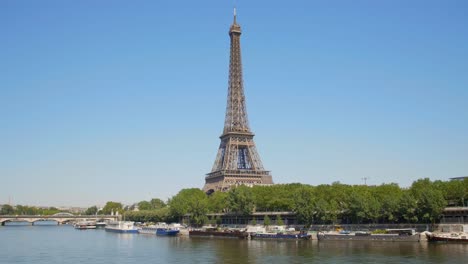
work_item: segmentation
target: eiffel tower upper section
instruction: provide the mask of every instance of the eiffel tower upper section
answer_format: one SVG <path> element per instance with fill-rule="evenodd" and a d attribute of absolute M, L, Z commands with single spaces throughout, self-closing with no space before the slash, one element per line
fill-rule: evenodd
<path fill-rule="evenodd" d="M 230 28 L 229 33 L 231 40 L 229 73 L 228 96 L 226 111 L 225 122 L 223 135 L 234 132 L 251 134 L 247 114 L 243 83 L 242 69 L 241 52 L 240 42 L 241 30 L 240 25 L 237 24 L 236 18 L 236 14 L 234 14 L 234 21 Z"/>
<path fill-rule="evenodd" d="M 234 9 L 234 21 L 230 28 L 229 33 L 231 41 L 230 46 L 229 80 L 226 113 L 223 133 L 220 137 L 221 141 L 216 158 L 211 172 L 206 175 L 204 190 L 208 192 L 228 190 L 231 186 L 244 184 L 250 186 L 260 184 L 273 184 L 272 178 L 269 171 L 265 171 L 255 146 L 253 139 L 254 135 L 250 130 L 247 113 L 243 83 L 240 40 L 241 32 L 241 28 L 236 19 L 236 12 Z"/>

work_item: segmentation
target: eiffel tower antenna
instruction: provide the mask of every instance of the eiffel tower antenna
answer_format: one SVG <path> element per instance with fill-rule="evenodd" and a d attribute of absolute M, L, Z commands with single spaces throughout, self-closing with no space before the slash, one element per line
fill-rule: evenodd
<path fill-rule="evenodd" d="M 229 31 L 230 40 L 230 57 L 229 72 L 228 91 L 226 111 L 223 133 L 220 137 L 221 141 L 215 161 L 211 172 L 207 174 L 203 190 L 208 193 L 216 191 L 226 191 L 232 186 L 240 185 L 244 184 L 249 186 L 260 185 L 273 184 L 272 177 L 269 171 L 264 170 L 260 157 L 257 152 L 253 139 L 254 135 L 250 130 L 248 119 L 243 83 L 240 42 L 241 28 L 236 20 L 237 14 L 234 7 L 234 19 Z"/>

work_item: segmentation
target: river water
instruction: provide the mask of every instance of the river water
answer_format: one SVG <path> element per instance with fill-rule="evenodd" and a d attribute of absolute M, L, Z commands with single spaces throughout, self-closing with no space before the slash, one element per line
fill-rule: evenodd
<path fill-rule="evenodd" d="M 149 235 L 109 233 L 102 230 L 76 230 L 68 225 L 59 226 L 55 225 L 8 225 L 0 227 L 0 263 L 66 264 L 85 263 L 89 264 L 96 263 L 104 264 L 125 263 L 228 263 L 384 263 L 468 263 L 468 244 L 457 244 L 417 242 L 398 242 L 308 241 L 275 241 L 243 240 L 219 238 L 163 237 Z"/>

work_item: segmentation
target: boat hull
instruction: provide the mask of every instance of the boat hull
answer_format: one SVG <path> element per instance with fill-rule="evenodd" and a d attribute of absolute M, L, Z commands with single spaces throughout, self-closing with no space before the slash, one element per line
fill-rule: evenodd
<path fill-rule="evenodd" d="M 251 238 L 254 239 L 266 239 L 281 240 L 285 239 L 288 240 L 309 240 L 311 239 L 311 235 L 305 234 L 274 234 L 262 233 L 258 233 L 256 234 L 252 234 Z"/>
<path fill-rule="evenodd" d="M 139 229 L 138 232 L 140 234 L 155 235 L 156 235 L 156 230 L 152 229 L 154 230 L 143 229 L 145 228 L 141 229 Z"/>
<path fill-rule="evenodd" d="M 454 236 L 441 235 L 433 234 L 427 234 L 427 238 L 429 242 L 453 242 L 464 243 L 468 243 L 468 235 Z"/>
<path fill-rule="evenodd" d="M 108 228 L 106 226 L 105 231 L 109 232 L 120 233 L 138 233 L 138 230 L 136 229 L 124 229 Z"/>
<path fill-rule="evenodd" d="M 85 225 L 83 226 L 75 226 L 75 229 L 82 230 L 96 229 L 96 226 L 94 225 Z"/>
<path fill-rule="evenodd" d="M 317 237 L 319 241 L 333 240 L 334 241 L 380 241 L 395 242 L 399 241 L 404 242 L 419 242 L 420 238 L 419 234 L 411 235 L 398 235 L 382 234 L 364 235 L 342 234 L 335 234 L 317 233 Z"/>
<path fill-rule="evenodd" d="M 196 230 L 193 230 L 189 231 L 189 236 L 194 237 L 211 237 L 230 238 L 234 238 L 245 239 L 248 237 L 248 233 L 246 232 L 233 231 L 233 232 L 213 231 L 204 231 Z"/>
<path fill-rule="evenodd" d="M 159 236 L 177 236 L 179 234 L 179 230 L 165 229 L 157 229 L 156 231 L 156 235 Z"/>

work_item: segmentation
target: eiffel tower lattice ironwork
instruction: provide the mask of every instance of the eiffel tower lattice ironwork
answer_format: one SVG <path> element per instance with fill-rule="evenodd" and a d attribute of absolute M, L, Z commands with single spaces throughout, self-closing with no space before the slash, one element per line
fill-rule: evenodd
<path fill-rule="evenodd" d="M 273 184 L 272 177 L 269 171 L 264 170 L 262 163 L 255 146 L 253 139 L 254 135 L 250 130 L 247 114 L 243 84 L 240 41 L 241 29 L 236 20 L 236 11 L 234 8 L 234 21 L 229 30 L 230 40 L 230 55 L 229 78 L 227 104 L 224 128 L 223 133 L 220 137 L 221 141 L 215 161 L 211 172 L 206 175 L 204 192 L 225 191 L 234 185 L 247 185 L 247 186 L 267 184 Z"/>

